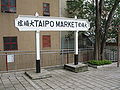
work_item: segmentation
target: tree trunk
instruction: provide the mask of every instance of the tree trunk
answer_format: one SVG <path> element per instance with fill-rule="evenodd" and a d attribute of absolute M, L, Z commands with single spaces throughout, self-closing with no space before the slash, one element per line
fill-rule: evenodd
<path fill-rule="evenodd" d="M 101 45 L 100 56 L 101 54 L 101 60 L 105 59 L 104 58 L 104 50 L 106 42 L 106 40 L 102 40 Z"/>
<path fill-rule="evenodd" d="M 100 56 L 100 41 L 99 36 L 100 38 L 100 14 L 99 9 L 100 11 L 99 4 L 99 0 L 95 0 L 96 2 L 96 14 L 95 27 L 96 25 L 95 34 L 95 59 L 97 60 L 101 59 L 99 58 Z"/>

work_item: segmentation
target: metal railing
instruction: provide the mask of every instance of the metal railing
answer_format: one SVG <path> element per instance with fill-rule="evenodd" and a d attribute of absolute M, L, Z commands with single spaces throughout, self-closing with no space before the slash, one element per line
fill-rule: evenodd
<path fill-rule="evenodd" d="M 35 51 L 0 51 L 0 71 L 9 71 L 14 70 L 29 69 L 34 69 L 35 67 L 36 60 Z M 44 67 L 48 66 L 63 65 L 69 63 L 73 63 L 74 59 L 74 50 L 72 49 L 63 49 L 61 50 L 41 50 L 41 66 Z M 94 55 L 93 57 L 93 48 L 85 48 L 87 49 L 83 48 L 85 49 L 79 49 L 79 62 L 85 62 L 89 60 L 93 59 Z"/>
<path fill-rule="evenodd" d="M 36 58 L 35 51 L 0 51 L 0 71 L 5 71 L 18 70 L 35 69 Z M 63 65 L 69 63 L 73 63 L 74 61 L 74 50 L 72 49 L 63 49 L 61 50 L 41 50 L 41 66 L 44 67 L 48 66 Z M 93 60 L 94 58 L 94 49 L 92 48 L 81 48 L 83 49 L 79 49 L 78 61 L 81 62 L 87 62 L 89 60 Z M 118 55 L 117 49 L 115 48 L 108 48 L 104 50 L 104 55 L 105 59 L 113 61 L 117 61 Z"/>
<path fill-rule="evenodd" d="M 112 46 L 110 47 L 111 46 L 107 47 L 108 48 L 104 49 L 104 55 L 105 59 L 110 60 L 114 62 L 116 62 L 118 59 L 118 47 L 116 46 Z"/>

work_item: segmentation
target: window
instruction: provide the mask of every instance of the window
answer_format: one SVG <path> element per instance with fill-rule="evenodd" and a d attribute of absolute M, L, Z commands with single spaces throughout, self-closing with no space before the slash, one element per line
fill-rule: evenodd
<path fill-rule="evenodd" d="M 17 43 L 17 37 L 3 37 L 4 45 L 4 50 L 18 50 Z"/>
<path fill-rule="evenodd" d="M 43 48 L 50 47 L 51 47 L 51 36 L 49 35 L 43 35 L 42 39 L 43 43 Z"/>
<path fill-rule="evenodd" d="M 50 16 L 50 4 L 48 3 L 43 3 L 43 16 Z"/>
<path fill-rule="evenodd" d="M 16 11 L 16 0 L 1 0 L 1 12 L 11 13 L 15 13 Z"/>

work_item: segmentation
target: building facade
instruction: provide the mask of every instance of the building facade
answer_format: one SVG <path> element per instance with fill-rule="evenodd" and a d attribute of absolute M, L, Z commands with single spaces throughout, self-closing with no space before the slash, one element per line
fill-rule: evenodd
<path fill-rule="evenodd" d="M 0 16 L 0 53 L 5 55 L 1 56 L 0 55 L 0 59 L 2 63 L 0 63 L 0 70 L 15 69 L 20 69 L 27 68 L 24 61 L 28 62 L 30 63 L 27 63 L 30 68 L 33 68 L 35 63 L 36 62 L 32 59 L 35 59 L 35 54 L 30 60 L 30 56 L 27 60 L 26 56 L 25 59 L 20 59 L 20 57 L 15 54 L 19 52 L 33 51 L 34 53 L 35 49 L 35 32 L 21 32 L 16 28 L 14 24 L 15 18 L 17 18 L 19 14 L 20 15 L 33 15 L 37 12 L 38 12 L 40 16 L 47 16 L 58 17 L 59 15 L 59 0 L 0 0 L 0 6 L 1 4 L 0 11 L 1 9 Z M 41 50 L 59 50 L 60 48 L 60 32 L 46 31 L 44 32 L 40 32 L 40 40 Z M 48 61 L 50 62 L 54 62 L 54 54 L 52 58 L 51 55 L 43 55 L 40 57 L 44 58 L 44 62 L 42 62 L 42 66 L 47 66 L 57 64 L 55 63 L 48 64 L 48 62 L 47 60 L 53 60 L 53 61 Z M 9 63 L 10 62 L 5 60 L 7 59 L 10 59 L 10 55 L 9 57 L 8 54 L 13 54 L 12 52 L 14 52 L 14 60 L 13 62 Z M 25 56 L 20 56 L 22 57 L 24 57 Z M 19 60 L 17 59 L 18 57 L 19 59 Z M 15 66 L 16 65 L 18 66 Z"/>

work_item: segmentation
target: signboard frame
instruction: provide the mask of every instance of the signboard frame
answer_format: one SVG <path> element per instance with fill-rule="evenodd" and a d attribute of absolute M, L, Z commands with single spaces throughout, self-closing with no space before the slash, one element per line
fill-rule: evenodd
<path fill-rule="evenodd" d="M 40 73 L 41 72 L 40 57 L 40 31 L 75 31 L 75 51 L 74 64 L 77 65 L 78 63 L 78 32 L 81 31 L 88 31 L 89 27 L 90 29 L 90 24 L 87 19 L 77 19 L 77 17 L 76 15 L 74 19 L 72 18 L 64 18 L 58 17 L 60 18 L 56 17 L 50 17 L 38 16 L 40 15 L 36 12 L 35 16 L 29 15 L 19 15 L 18 18 L 15 19 L 15 28 L 16 26 L 19 30 L 20 31 L 34 31 L 36 32 L 35 36 L 36 44 L 35 46 L 36 50 L 36 73 Z M 58 28 L 50 27 L 52 28 L 48 27 L 51 26 L 50 23 L 51 20 L 52 23 L 53 21 L 58 22 L 54 20 L 58 20 L 59 23 L 59 21 L 63 22 L 64 20 L 64 25 L 63 25 Z M 43 22 L 44 20 L 44 19 L 48 21 L 49 23 L 47 23 L 47 25 L 42 25 L 47 27 L 41 27 L 43 26 L 37 27 L 38 26 L 38 22 L 40 23 L 42 18 Z M 70 25 L 68 24 L 65 25 L 65 20 L 70 23 Z M 84 28 L 80 28 L 81 25 Z M 34 19 L 34 20 L 31 19 L 35 18 Z M 33 26 L 37 25 L 36 26 L 36 27 Z M 79 28 L 76 27 L 78 26 Z M 50 21 L 48 20 L 50 19 Z M 47 26 L 48 24 L 49 26 Z M 74 28 L 75 27 L 77 28 Z"/>

